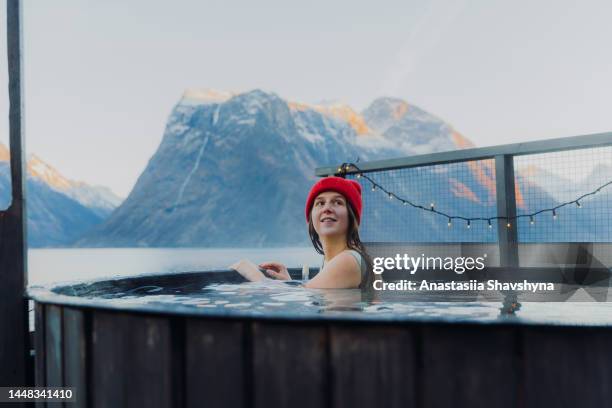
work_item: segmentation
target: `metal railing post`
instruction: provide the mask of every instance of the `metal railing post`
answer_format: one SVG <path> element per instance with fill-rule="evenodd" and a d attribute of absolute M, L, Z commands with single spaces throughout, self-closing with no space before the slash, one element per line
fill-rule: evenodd
<path fill-rule="evenodd" d="M 516 207 L 515 186 L 513 160 L 513 155 L 495 155 L 497 213 L 497 217 L 507 217 L 511 218 L 516 216 Z M 498 229 L 498 239 L 500 255 L 500 266 L 515 267 L 519 267 L 517 229 L 516 220 L 511 220 L 509 228 L 507 219 L 498 219 L 497 225 Z"/>
<path fill-rule="evenodd" d="M 23 109 L 22 40 L 22 0 L 7 0 L 7 41 L 9 85 L 9 126 L 12 196 L 11 204 L 8 210 L 0 213 L 1 230 L 0 234 L 0 386 L 27 386 L 27 376 L 30 372 L 29 360 L 27 299 L 25 297 L 25 288 L 27 284 L 26 267 L 27 256 L 26 231 L 26 219 L 24 189 Z"/>

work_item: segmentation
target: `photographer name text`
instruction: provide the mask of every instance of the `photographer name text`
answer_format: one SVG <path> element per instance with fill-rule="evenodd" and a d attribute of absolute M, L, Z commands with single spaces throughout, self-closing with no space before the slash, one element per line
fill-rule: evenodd
<path fill-rule="evenodd" d="M 519 282 L 501 282 L 494 279 L 483 282 L 475 280 L 463 281 L 448 281 L 444 282 L 423 280 L 419 282 L 415 281 L 404 280 L 389 282 L 379 280 L 373 281 L 373 288 L 378 291 L 486 291 L 507 291 L 530 292 L 555 291 L 554 284 L 549 282 L 530 282 L 526 280 Z"/>

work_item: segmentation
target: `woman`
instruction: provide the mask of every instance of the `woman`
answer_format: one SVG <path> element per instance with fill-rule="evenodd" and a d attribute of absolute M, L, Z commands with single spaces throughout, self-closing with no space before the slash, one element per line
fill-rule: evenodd
<path fill-rule="evenodd" d="M 315 277 L 303 285 L 309 288 L 348 288 L 369 287 L 373 276 L 371 270 L 371 261 L 360 240 L 358 231 L 362 209 L 361 185 L 357 182 L 338 177 L 321 178 L 311 189 L 306 202 L 305 212 L 310 238 L 317 252 L 324 255 L 324 261 L 320 271 Z M 244 260 L 229 266 L 251 281 L 259 281 L 267 278 L 253 262 Z M 286 266 L 277 262 L 266 262 L 259 265 L 270 278 L 281 280 L 291 280 Z"/>

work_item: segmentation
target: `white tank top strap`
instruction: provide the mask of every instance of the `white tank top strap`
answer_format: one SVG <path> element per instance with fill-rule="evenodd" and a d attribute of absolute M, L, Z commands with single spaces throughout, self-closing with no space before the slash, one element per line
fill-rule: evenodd
<path fill-rule="evenodd" d="M 354 256 L 358 263 L 360 267 L 361 272 L 361 276 L 362 282 L 365 278 L 367 265 L 363 257 L 358 251 L 354 250 L 348 250 L 349 253 Z"/>
<path fill-rule="evenodd" d="M 363 257 L 358 251 L 350 249 L 346 251 L 348 252 L 356 259 L 361 271 L 361 275 L 362 283 L 364 280 L 366 275 L 367 269 L 366 271 L 367 265 Z M 323 259 L 323 261 L 320 270 L 322 270 L 324 266 L 325 262 Z"/>

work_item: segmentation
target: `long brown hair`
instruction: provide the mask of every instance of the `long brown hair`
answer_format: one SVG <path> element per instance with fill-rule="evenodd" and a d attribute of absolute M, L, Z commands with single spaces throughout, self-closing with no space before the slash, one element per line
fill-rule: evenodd
<path fill-rule="evenodd" d="M 366 263 L 366 276 L 360 283 L 359 288 L 370 288 L 374 282 L 373 263 L 371 258 L 367 252 L 365 246 L 361 241 L 359 235 L 359 223 L 352 207 L 348 200 L 345 200 L 348 210 L 348 216 L 347 243 L 347 247 L 358 252 L 362 257 Z M 324 255 L 322 244 L 319 236 L 314 227 L 312 219 L 312 214 L 309 218 L 308 229 L 310 238 L 315 249 L 318 253 Z M 312 207 L 310 211 L 312 212 Z"/>

